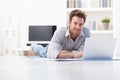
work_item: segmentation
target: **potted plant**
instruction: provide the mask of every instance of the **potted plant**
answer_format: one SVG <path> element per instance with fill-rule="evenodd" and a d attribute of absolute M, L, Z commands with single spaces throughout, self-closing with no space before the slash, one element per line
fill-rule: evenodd
<path fill-rule="evenodd" d="M 110 21 L 110 18 L 106 17 L 102 19 L 103 27 L 104 30 L 108 30 Z"/>

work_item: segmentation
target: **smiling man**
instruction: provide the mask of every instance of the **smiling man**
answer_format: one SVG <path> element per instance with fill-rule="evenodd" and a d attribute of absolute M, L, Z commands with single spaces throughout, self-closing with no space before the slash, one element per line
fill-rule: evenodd
<path fill-rule="evenodd" d="M 47 57 L 50 58 L 77 58 L 82 57 L 83 53 L 84 46 L 85 40 L 88 37 L 90 37 L 90 33 L 88 29 L 89 28 L 84 27 L 84 26 L 86 19 L 86 15 L 83 11 L 79 10 L 73 10 L 70 14 L 69 16 L 68 27 L 61 28 L 57 30 L 56 31 L 54 34 L 50 44 L 49 45 L 47 51 Z"/>

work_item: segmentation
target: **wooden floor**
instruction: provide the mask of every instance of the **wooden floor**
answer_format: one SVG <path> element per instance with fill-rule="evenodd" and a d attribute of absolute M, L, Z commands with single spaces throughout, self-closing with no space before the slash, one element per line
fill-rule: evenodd
<path fill-rule="evenodd" d="M 96 61 L 92 60 L 83 61 L 81 60 L 50 60 L 46 58 L 30 57 L 19 57 L 5 56 L 1 56 L 0 59 L 0 80 L 120 80 L 120 61 L 118 60 L 99 60 Z"/>

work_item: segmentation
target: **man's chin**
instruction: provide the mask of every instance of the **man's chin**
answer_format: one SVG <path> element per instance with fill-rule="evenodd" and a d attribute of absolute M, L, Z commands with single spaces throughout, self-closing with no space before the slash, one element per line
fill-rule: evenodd
<path fill-rule="evenodd" d="M 78 35 L 81 34 L 79 33 L 81 32 L 77 33 L 74 34 Z"/>
<path fill-rule="evenodd" d="M 78 36 L 81 32 L 82 31 L 78 31 L 78 30 L 74 32 L 74 34 L 78 34 Z"/>
<path fill-rule="evenodd" d="M 78 31 L 75 33 L 80 34 L 81 31 Z"/>

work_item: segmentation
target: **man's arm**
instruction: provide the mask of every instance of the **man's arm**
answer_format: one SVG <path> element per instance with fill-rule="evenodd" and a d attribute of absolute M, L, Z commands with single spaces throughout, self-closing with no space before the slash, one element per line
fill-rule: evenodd
<path fill-rule="evenodd" d="M 83 52 L 82 51 L 78 52 L 75 52 L 62 50 L 62 52 L 61 50 L 57 57 L 58 58 L 65 58 L 63 59 L 68 58 L 75 58 L 82 57 L 83 56 Z"/>

